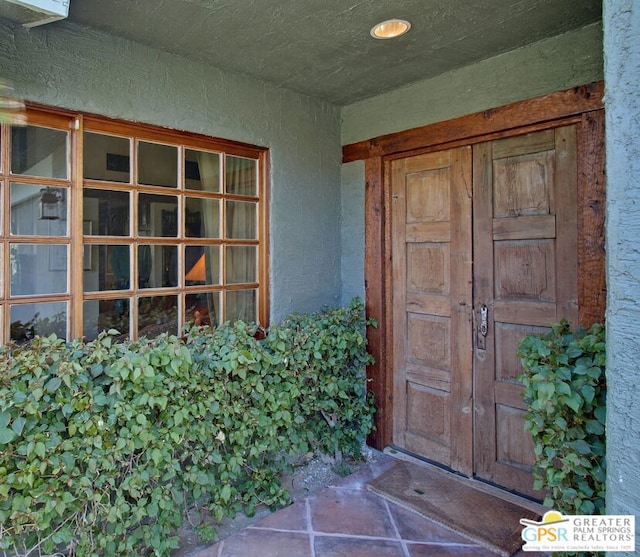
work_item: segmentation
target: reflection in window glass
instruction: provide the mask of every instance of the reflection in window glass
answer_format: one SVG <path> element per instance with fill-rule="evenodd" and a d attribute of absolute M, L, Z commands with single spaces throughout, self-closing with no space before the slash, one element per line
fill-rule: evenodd
<path fill-rule="evenodd" d="M 96 338 L 101 331 L 116 330 L 120 333 L 120 339 L 128 338 L 130 329 L 129 322 L 130 309 L 129 308 L 130 300 L 126 298 L 118 298 L 120 299 L 97 300 L 88 300 L 83 303 L 83 324 L 84 337 L 88 340 L 92 340 Z"/>
<path fill-rule="evenodd" d="M 138 248 L 138 279 L 140 288 L 149 288 L 174 287 L 178 286 L 178 246 L 164 245 L 140 245 Z"/>
<path fill-rule="evenodd" d="M 45 302 L 41 303 L 17 304 L 10 306 L 10 338 L 18 343 L 28 342 L 35 336 L 47 336 L 53 334 L 63 339 L 67 338 L 67 320 L 68 311 L 66 302 Z"/>
<path fill-rule="evenodd" d="M 252 283 L 256 281 L 256 251 L 254 246 L 226 246 L 226 263 L 225 280 L 227 284 Z"/>
<path fill-rule="evenodd" d="M 256 220 L 257 204 L 255 203 L 234 201 L 226 201 L 226 220 L 227 238 L 240 239 L 254 239 L 257 237 L 256 230 Z"/>
<path fill-rule="evenodd" d="M 185 286 L 204 285 L 216 285 L 220 283 L 220 269 L 219 254 L 220 250 L 219 246 L 185 246 Z"/>
<path fill-rule="evenodd" d="M 130 247 L 126 245 L 106 245 L 86 244 L 85 249 L 85 260 L 83 276 L 83 287 L 86 292 L 91 292 L 117 290 L 130 290 Z M 90 247 L 91 265 L 86 264 L 86 256 Z"/>
<path fill-rule="evenodd" d="M 67 236 L 67 208 L 68 192 L 66 188 L 56 187 L 44 187 L 36 185 L 17 183 L 12 183 L 10 191 L 10 209 L 11 235 L 18 235 Z"/>
<path fill-rule="evenodd" d="M 68 245 L 38 244 L 10 244 L 11 268 L 11 296 L 51 294 L 59 294 L 68 292 L 67 282 Z"/>
<path fill-rule="evenodd" d="M 177 188 L 178 150 L 176 146 L 165 145 L 140 141 L 138 144 L 138 182 L 141 184 L 170 187 Z"/>
<path fill-rule="evenodd" d="M 240 291 L 229 291 L 226 293 L 225 320 L 241 320 L 247 322 L 254 322 L 257 320 L 256 307 L 256 295 L 255 290 L 242 290 Z"/>
<path fill-rule="evenodd" d="M 184 322 L 195 325 L 209 325 L 218 326 L 219 304 L 219 292 L 210 293 L 187 294 L 185 298 L 185 317 Z"/>
<path fill-rule="evenodd" d="M 219 153 L 206 152 L 197 150 L 185 149 L 185 166 L 184 170 L 185 178 L 185 186 L 187 189 L 211 192 L 220 192 L 220 157 Z"/>
<path fill-rule="evenodd" d="M 187 197 L 185 200 L 185 237 L 192 238 L 220 238 L 220 201 L 216 199 L 205 199 L 201 198 Z"/>
<path fill-rule="evenodd" d="M 67 167 L 67 155 L 68 133 L 65 131 L 29 125 L 22 127 L 11 127 L 11 173 L 50 178 L 59 178 L 64 179 L 68 178 Z"/>
<path fill-rule="evenodd" d="M 231 194 L 255 196 L 257 192 L 257 162 L 256 160 L 230 156 L 226 156 L 226 170 L 225 174 L 226 178 L 226 192 Z"/>
<path fill-rule="evenodd" d="M 97 180 L 130 183 L 130 139 L 91 132 L 85 132 L 83 148 L 83 172 L 84 178 Z"/>
<path fill-rule="evenodd" d="M 92 221 L 92 235 L 129 236 L 130 232 L 130 196 L 129 192 L 102 190 L 90 188 L 83 189 L 83 219 Z"/>
<path fill-rule="evenodd" d="M 176 196 L 170 196 L 150 194 L 139 194 L 138 201 L 138 232 L 140 236 L 151 237 L 177 237 L 178 228 L 177 221 L 177 211 L 178 201 Z"/>
<path fill-rule="evenodd" d="M 150 297 L 140 298 L 138 306 L 138 337 L 144 336 L 151 338 L 163 333 L 177 334 L 178 319 L 178 303 L 177 296 L 156 296 Z"/>

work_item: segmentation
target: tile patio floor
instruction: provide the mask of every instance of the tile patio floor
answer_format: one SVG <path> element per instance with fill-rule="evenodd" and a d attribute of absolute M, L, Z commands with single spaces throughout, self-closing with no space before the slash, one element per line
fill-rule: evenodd
<path fill-rule="evenodd" d="M 412 557 L 435 556 L 496 556 L 494 552 L 450 531 L 367 490 L 365 484 L 392 466 L 396 459 L 381 453 L 375 460 L 356 473 L 281 510 L 276 512 L 204 550 L 195 553 L 192 557 Z"/>

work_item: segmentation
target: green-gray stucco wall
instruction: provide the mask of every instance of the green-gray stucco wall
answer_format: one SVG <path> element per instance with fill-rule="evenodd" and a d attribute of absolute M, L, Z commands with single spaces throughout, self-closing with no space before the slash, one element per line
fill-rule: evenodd
<path fill-rule="evenodd" d="M 342 111 L 342 141 L 344 145 L 386 134 L 442 121 L 603 79 L 602 26 L 598 23 L 542 41 L 406 87 L 344 107 Z M 342 286 L 349 286 L 349 295 L 365 296 L 361 264 L 364 247 L 364 211 L 355 209 L 355 199 L 364 199 L 364 165 L 359 161 L 343 165 L 342 213 L 344 230 L 347 222 L 350 230 L 349 237 L 342 247 Z"/>
<path fill-rule="evenodd" d="M 636 0 L 605 0 L 603 12 L 604 33 L 607 199 L 606 225 L 607 281 L 607 406 L 607 514 L 640 515 L 640 362 L 640 260 L 640 102 L 638 87 L 640 80 L 640 3 Z M 636 519 L 636 549 L 640 549 L 640 520 Z"/>
<path fill-rule="evenodd" d="M 199 64 L 134 43 L 64 22 L 37 27 L 30 30 L 0 19 L 0 78 L 13 84 L 15 95 L 29 101 L 117 118 L 148 123 L 268 147 L 270 151 L 271 173 L 270 227 L 271 283 L 271 319 L 276 322 L 292 311 L 310 311 L 339 303 L 341 298 L 340 259 L 340 166 L 341 161 L 339 109 L 333 105 L 235 74 Z"/>

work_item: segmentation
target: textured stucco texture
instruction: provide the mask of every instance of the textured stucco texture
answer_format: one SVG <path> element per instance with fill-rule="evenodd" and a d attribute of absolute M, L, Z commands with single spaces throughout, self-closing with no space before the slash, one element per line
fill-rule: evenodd
<path fill-rule="evenodd" d="M 640 327 L 640 248 L 638 243 L 640 236 L 640 97 L 637 92 L 640 81 L 640 3 L 635 0 L 604 0 L 605 97 L 607 169 L 607 252 L 608 288 L 607 311 L 607 514 L 640 514 L 640 342 L 638 334 Z M 640 521 L 636 518 L 636 548 L 640 540 Z"/>

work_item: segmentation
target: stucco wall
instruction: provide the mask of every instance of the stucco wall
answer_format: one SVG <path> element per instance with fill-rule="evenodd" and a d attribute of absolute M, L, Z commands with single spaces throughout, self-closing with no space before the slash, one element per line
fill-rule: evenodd
<path fill-rule="evenodd" d="M 606 242 L 608 275 L 607 324 L 607 514 L 640 514 L 640 336 L 640 251 L 638 243 L 640 236 L 640 97 L 637 92 L 640 81 L 640 4 L 635 0 L 604 0 L 605 94 L 607 173 L 607 238 Z M 636 519 L 636 548 L 640 547 L 640 520 Z"/>
<path fill-rule="evenodd" d="M 275 322 L 291 311 L 308 311 L 340 302 L 340 167 L 339 110 L 332 105 L 231 73 L 205 66 L 134 43 L 104 35 L 66 22 L 46 25 L 29 30 L 0 19 L 0 78 L 11 82 L 18 96 L 30 101 L 129 120 L 140 121 L 269 147 L 271 156 L 271 317 Z"/>
<path fill-rule="evenodd" d="M 347 106 L 342 109 L 342 143 L 347 144 L 394 132 L 442 121 L 540 95 L 565 89 L 603 79 L 602 28 L 600 24 L 593 24 L 579 30 L 560 35 L 431 79 Z M 342 284 L 349 287 L 349 292 L 364 292 L 361 263 L 364 246 L 364 211 L 353 211 L 353 207 L 364 199 L 364 166 L 359 162 L 344 164 L 342 198 L 343 227 L 349 227 L 349 241 L 343 243 L 342 260 Z"/>

